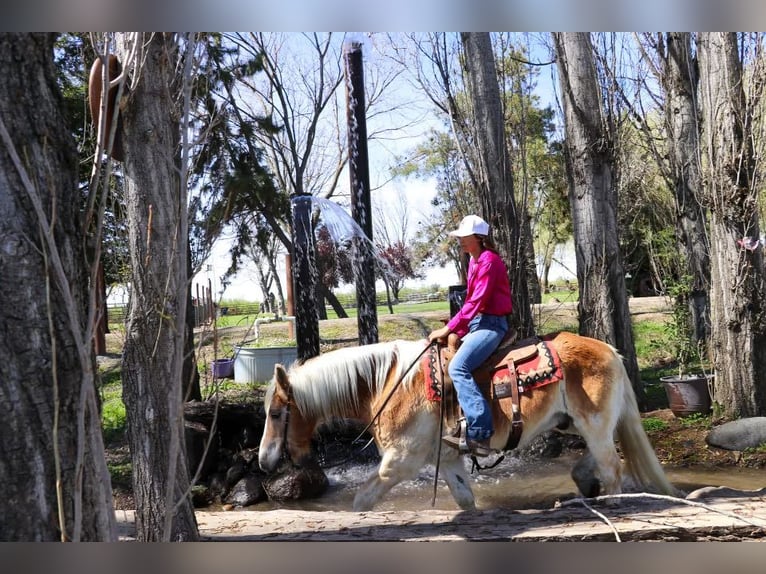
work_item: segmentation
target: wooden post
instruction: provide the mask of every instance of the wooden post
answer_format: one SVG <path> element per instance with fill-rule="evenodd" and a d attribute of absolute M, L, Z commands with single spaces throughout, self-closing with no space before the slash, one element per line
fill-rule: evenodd
<path fill-rule="evenodd" d="M 318 279 L 315 261 L 315 244 L 311 220 L 311 195 L 296 195 L 291 198 L 293 221 L 293 247 L 294 251 L 293 290 L 296 296 L 295 315 L 297 354 L 300 361 L 319 355 L 319 325 L 315 294 Z"/>
<path fill-rule="evenodd" d="M 362 47 L 361 42 L 349 41 L 344 46 L 349 156 L 350 189 L 352 217 L 365 234 L 364 238 L 355 237 L 353 265 L 356 286 L 358 335 L 360 345 L 378 343 L 377 306 L 375 284 L 375 263 L 372 240 L 372 215 L 370 193 L 365 105 Z"/>
<path fill-rule="evenodd" d="M 286 304 L 286 315 L 289 317 L 293 317 L 293 321 L 288 321 L 288 338 L 295 338 L 295 324 L 294 326 L 295 312 L 293 285 L 292 260 L 291 254 L 287 253 L 285 256 L 286 284 L 286 293 L 287 297 Z"/>

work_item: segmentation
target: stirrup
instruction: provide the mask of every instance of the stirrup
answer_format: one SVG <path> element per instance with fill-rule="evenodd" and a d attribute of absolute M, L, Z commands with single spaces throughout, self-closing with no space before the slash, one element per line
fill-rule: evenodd
<path fill-rule="evenodd" d="M 489 446 L 489 439 L 483 440 L 473 440 L 467 438 L 466 425 L 465 417 L 458 419 L 458 426 L 449 433 L 442 437 L 442 442 L 451 447 L 457 449 L 460 454 L 470 454 L 475 457 L 485 457 L 498 452 L 497 450 L 493 449 Z"/>
<path fill-rule="evenodd" d="M 457 449 L 460 454 L 469 454 L 473 457 L 486 457 L 499 452 L 489 446 L 489 439 L 479 440 L 468 439 L 464 437 L 446 436 L 441 439 L 447 445 Z"/>
<path fill-rule="evenodd" d="M 450 447 L 458 449 L 461 453 L 468 452 L 468 448 L 466 440 L 466 430 L 467 426 L 466 419 L 463 417 L 457 420 L 457 426 L 453 428 L 446 434 L 442 437 L 442 441 Z"/>
<path fill-rule="evenodd" d="M 465 437 L 466 433 L 466 427 L 467 423 L 465 417 L 461 417 L 456 420 L 456 426 L 450 427 L 444 437 L 450 436 L 451 437 Z"/>

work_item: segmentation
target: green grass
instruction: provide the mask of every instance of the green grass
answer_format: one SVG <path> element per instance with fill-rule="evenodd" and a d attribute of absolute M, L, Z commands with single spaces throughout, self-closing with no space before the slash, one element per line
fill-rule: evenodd
<path fill-rule="evenodd" d="M 258 393 L 254 390 L 267 384 L 262 382 L 242 383 L 235 382 L 233 379 L 221 379 L 203 378 L 200 380 L 202 400 L 207 400 L 214 397 L 218 393 L 226 393 L 228 400 L 235 398 L 243 402 L 248 402 L 255 399 Z"/>
<path fill-rule="evenodd" d="M 642 423 L 643 427 L 646 432 L 655 432 L 666 429 L 668 426 L 667 422 L 655 417 L 647 417 L 642 419 Z"/>
<path fill-rule="evenodd" d="M 132 485 L 132 464 L 129 462 L 121 462 L 117 463 L 112 463 L 107 465 L 110 473 L 113 485 L 120 485 L 126 488 L 130 488 Z"/>
<path fill-rule="evenodd" d="M 104 440 L 107 444 L 121 438 L 126 429 L 126 413 L 124 404 L 122 400 L 122 388 L 119 371 L 114 371 L 105 376 L 102 375 L 101 397 L 102 405 L 102 427 L 104 436 Z"/>
<path fill-rule="evenodd" d="M 433 311 L 444 311 L 449 314 L 449 303 L 446 301 L 437 301 L 435 302 L 413 303 L 401 303 L 391 306 L 395 314 L 414 314 Z M 377 316 L 391 315 L 388 305 L 379 305 L 377 308 Z M 357 308 L 346 308 L 345 310 L 349 318 L 353 317 L 357 317 L 358 313 Z M 332 308 L 327 308 L 327 315 L 328 319 L 336 319 L 339 317 Z"/>
<path fill-rule="evenodd" d="M 685 427 L 694 428 L 708 429 L 712 428 L 712 416 L 700 413 L 693 413 L 679 419 L 680 424 Z"/>
<path fill-rule="evenodd" d="M 243 315 L 224 315 L 217 317 L 216 322 L 217 327 L 221 328 L 223 327 L 242 326 L 246 326 L 253 322 L 258 318 L 263 316 L 260 314 L 245 314 Z"/>
<path fill-rule="evenodd" d="M 543 304 L 554 303 L 558 302 L 563 303 L 577 302 L 579 298 L 579 292 L 575 289 L 574 291 L 562 290 L 551 291 L 548 293 L 542 293 L 541 300 Z"/>
<path fill-rule="evenodd" d="M 655 364 L 660 360 L 667 357 L 668 342 L 664 323 L 660 321 L 651 320 L 633 321 L 633 331 L 636 354 L 639 361 L 639 368 L 645 367 Z"/>

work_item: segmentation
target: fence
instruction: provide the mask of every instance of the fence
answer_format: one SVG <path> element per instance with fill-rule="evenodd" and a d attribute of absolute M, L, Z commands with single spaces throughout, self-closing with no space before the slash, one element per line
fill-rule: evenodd
<path fill-rule="evenodd" d="M 192 303 L 194 310 L 195 326 L 200 326 L 204 324 L 209 324 L 214 316 L 239 315 L 256 315 L 261 313 L 268 312 L 268 308 L 264 309 L 264 304 L 259 302 L 247 303 L 239 303 L 232 305 L 220 305 L 212 300 L 209 288 L 198 288 L 196 292 L 197 296 L 192 298 Z M 407 292 L 400 294 L 399 302 L 391 301 L 395 304 L 419 303 L 443 301 L 448 301 L 448 292 L 445 288 L 431 292 L 427 291 Z M 127 311 L 127 305 L 113 305 L 107 307 L 108 321 L 112 323 L 124 323 Z M 335 295 L 343 308 L 356 308 L 356 293 L 342 293 Z M 376 305 L 383 306 L 388 304 L 385 292 L 376 294 Z"/>
<path fill-rule="evenodd" d="M 401 294 L 398 301 L 392 300 L 392 304 L 434 302 L 447 300 L 447 290 L 440 289 L 432 292 L 423 291 L 413 292 L 409 292 L 405 294 Z M 356 293 L 343 293 L 341 294 L 336 294 L 336 297 L 343 308 L 356 308 Z M 385 293 L 378 292 L 376 295 L 376 304 L 379 306 L 384 306 L 388 304 L 388 300 Z"/>

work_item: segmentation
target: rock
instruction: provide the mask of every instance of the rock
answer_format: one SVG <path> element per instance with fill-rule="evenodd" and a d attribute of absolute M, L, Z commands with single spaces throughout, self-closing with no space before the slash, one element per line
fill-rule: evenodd
<path fill-rule="evenodd" d="M 209 480 L 209 488 L 212 498 L 223 497 L 227 490 L 225 478 L 225 474 L 222 472 L 219 472 L 212 474 Z"/>
<path fill-rule="evenodd" d="M 706 442 L 711 446 L 734 451 L 742 451 L 750 448 L 754 448 L 766 443 L 766 417 L 750 417 L 729 422 L 719 426 L 711 430 L 706 437 Z"/>
<path fill-rule="evenodd" d="M 249 474 L 245 476 L 234 485 L 224 500 L 224 504 L 230 504 L 236 506 L 243 507 L 251 505 L 266 499 L 266 494 L 262 482 L 262 477 L 254 474 Z"/>
<path fill-rule="evenodd" d="M 201 423 L 188 420 L 184 422 L 186 453 L 188 466 L 192 475 L 196 473 L 200 464 L 201 466 L 199 477 L 206 477 L 214 468 L 218 455 L 218 441 L 214 439 L 209 442 L 209 428 Z"/>
<path fill-rule="evenodd" d="M 316 464 L 312 464 L 302 467 L 291 467 L 282 472 L 264 479 L 263 484 L 266 493 L 271 500 L 280 501 L 316 498 L 325 493 L 329 484 L 327 477 L 322 469 Z"/>
<path fill-rule="evenodd" d="M 203 508 L 209 506 L 212 502 L 212 496 L 209 488 L 203 485 L 193 485 L 191 492 L 193 508 Z"/>
<path fill-rule="evenodd" d="M 226 472 L 225 477 L 225 484 L 227 489 L 230 489 L 244 477 L 247 469 L 247 464 L 241 459 L 237 459 L 234 463 Z"/>

